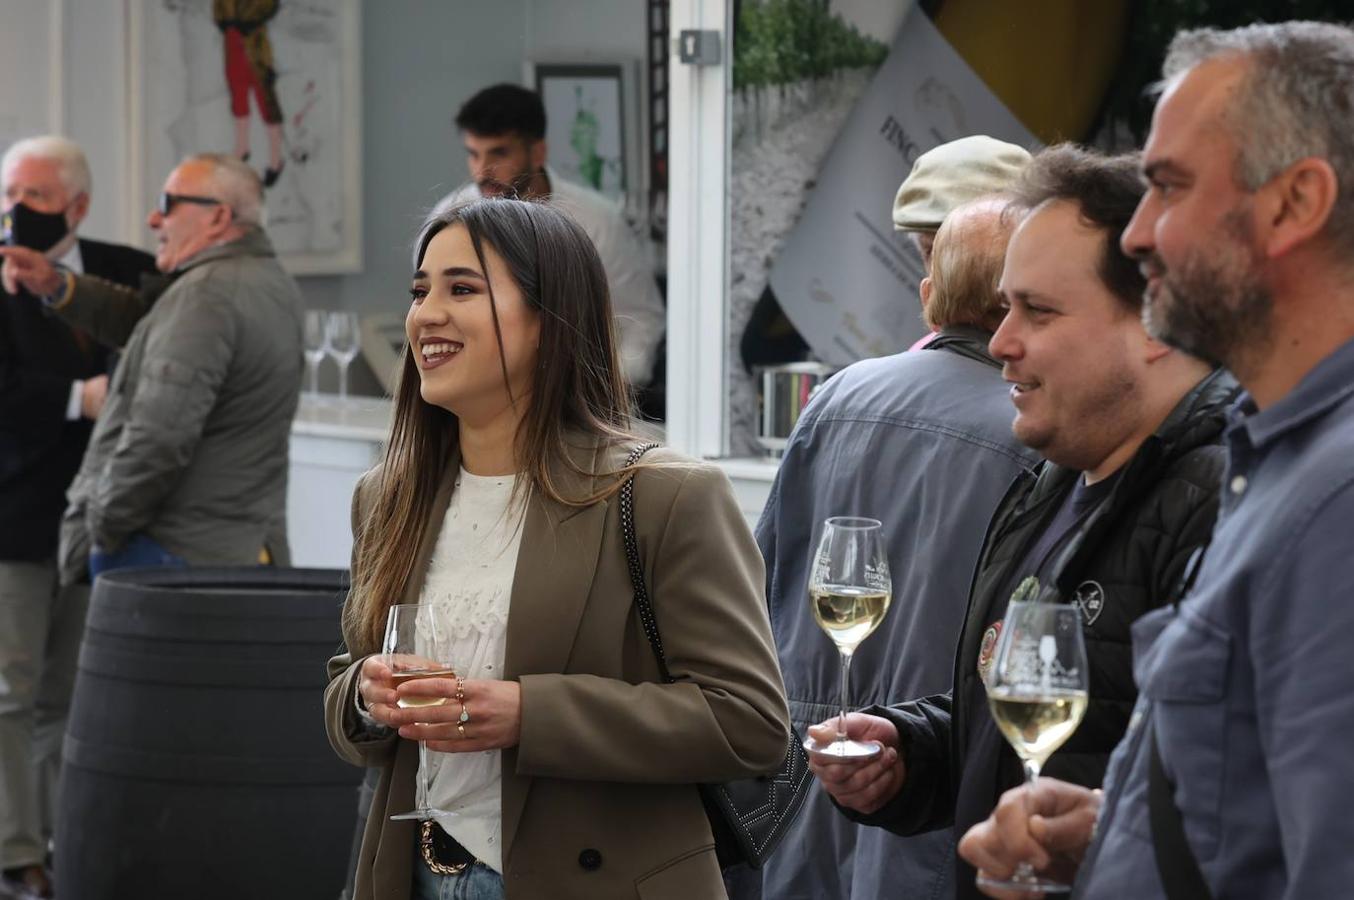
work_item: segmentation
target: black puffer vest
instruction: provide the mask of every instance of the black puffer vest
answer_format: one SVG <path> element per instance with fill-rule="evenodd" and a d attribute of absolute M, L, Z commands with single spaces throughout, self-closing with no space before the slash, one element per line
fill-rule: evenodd
<path fill-rule="evenodd" d="M 1207 542 L 1215 520 L 1226 457 L 1221 441 L 1228 407 L 1239 392 L 1234 379 L 1218 369 L 1193 388 L 1127 464 L 1111 493 L 1066 539 L 1054 564 L 1055 580 L 1043 587 L 1038 599 L 1049 602 L 1077 602 L 1081 607 L 1090 675 L 1090 703 L 1083 722 L 1067 743 L 1048 760 L 1043 774 L 1087 786 L 1100 786 L 1112 750 L 1125 732 L 1137 694 L 1132 675 L 1131 624 L 1144 613 L 1173 601 L 1190 556 Z M 990 715 L 987 709 L 968 709 L 986 622 L 1010 599 L 1000 595 L 1032 544 L 1048 525 L 1081 473 L 1046 463 L 1033 474 L 1019 478 L 996 511 L 978 565 L 956 659 L 952 716 L 952 772 L 961 772 L 974 717 Z M 1014 787 L 1024 779 L 1015 752 L 1003 746 L 1002 783 Z"/>

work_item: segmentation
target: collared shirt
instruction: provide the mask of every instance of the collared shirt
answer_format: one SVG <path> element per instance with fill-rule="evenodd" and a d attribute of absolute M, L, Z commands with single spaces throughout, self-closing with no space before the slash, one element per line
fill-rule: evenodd
<path fill-rule="evenodd" d="M 1348 534 L 1354 521 L 1354 347 L 1352 340 L 1323 360 L 1287 396 L 1262 413 L 1243 395 L 1226 435 L 1229 457 L 1218 523 L 1193 591 L 1177 608 L 1154 611 L 1135 624 L 1135 676 L 1142 692 L 1128 732 L 1111 762 L 1097 841 L 1083 866 L 1075 896 L 1083 898 L 1165 898 L 1156 867 L 1148 810 L 1149 735 L 1155 733 L 1191 849 L 1214 898 L 1320 898 L 1350 896 L 1354 889 L 1354 689 L 1354 555 Z"/>
<path fill-rule="evenodd" d="M 563 179 L 547 165 L 545 172 L 551 188 L 550 202 L 574 219 L 593 242 L 606 273 L 615 320 L 619 330 L 618 349 L 626 378 L 632 384 L 641 388 L 649 383 L 659 344 L 666 327 L 666 310 L 653 275 L 653 267 L 643 245 L 627 225 L 618 207 L 602 194 Z M 437 204 L 436 212 L 442 212 L 453 204 L 481 196 L 478 186 L 472 183 L 450 193 Z"/>

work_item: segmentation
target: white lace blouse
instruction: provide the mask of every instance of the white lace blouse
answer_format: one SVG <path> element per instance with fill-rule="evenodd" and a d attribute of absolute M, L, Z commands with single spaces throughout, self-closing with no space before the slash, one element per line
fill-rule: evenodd
<path fill-rule="evenodd" d="M 435 604 L 448 639 L 448 662 L 466 679 L 502 679 L 510 596 L 521 538 L 523 503 L 509 505 L 516 476 L 476 476 L 461 468 L 420 596 L 420 604 Z M 431 805 L 457 813 L 437 819 L 443 829 L 483 862 L 501 873 L 501 751 L 474 753 L 427 753 L 431 774 Z M 469 702 L 467 732 L 474 734 L 474 703 Z"/>

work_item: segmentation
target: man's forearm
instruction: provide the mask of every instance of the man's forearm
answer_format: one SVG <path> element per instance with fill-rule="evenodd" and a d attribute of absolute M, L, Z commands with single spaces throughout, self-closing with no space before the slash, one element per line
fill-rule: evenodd
<path fill-rule="evenodd" d="M 63 319 L 87 332 L 102 344 L 116 348 L 123 348 L 136 325 L 151 306 L 142 293 L 96 276 L 68 274 L 68 282 L 62 293 L 55 298 L 49 307 L 61 315 Z"/>

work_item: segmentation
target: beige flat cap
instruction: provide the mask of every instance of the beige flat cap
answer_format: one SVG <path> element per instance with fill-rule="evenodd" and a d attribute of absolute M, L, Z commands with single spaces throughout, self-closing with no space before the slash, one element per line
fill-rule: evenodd
<path fill-rule="evenodd" d="M 951 210 L 973 199 L 1010 188 L 1032 156 L 1024 148 L 983 135 L 973 135 L 937 146 L 918 157 L 909 175 L 899 188 L 893 206 L 894 230 L 935 232 Z"/>

